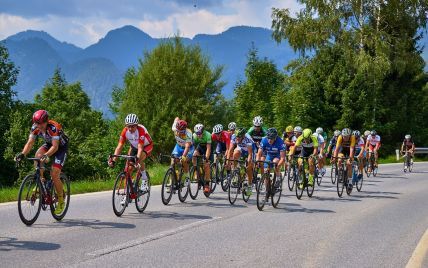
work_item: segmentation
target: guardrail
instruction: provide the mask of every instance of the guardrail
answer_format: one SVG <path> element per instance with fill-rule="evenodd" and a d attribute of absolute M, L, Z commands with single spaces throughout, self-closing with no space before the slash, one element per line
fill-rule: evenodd
<path fill-rule="evenodd" d="M 424 147 L 415 147 L 415 152 L 413 153 L 418 154 L 428 154 L 428 148 Z M 400 158 L 400 149 L 396 149 L 396 154 L 397 162 Z"/>

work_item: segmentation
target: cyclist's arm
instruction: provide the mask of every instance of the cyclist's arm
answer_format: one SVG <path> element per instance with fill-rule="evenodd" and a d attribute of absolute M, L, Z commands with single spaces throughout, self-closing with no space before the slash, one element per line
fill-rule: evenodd
<path fill-rule="evenodd" d="M 30 136 L 22 151 L 22 154 L 27 155 L 29 153 L 33 146 L 35 142 L 35 138 L 34 138 Z"/>
<path fill-rule="evenodd" d="M 59 139 L 53 139 L 52 141 L 52 145 L 49 149 L 45 154 L 46 155 L 50 157 L 51 156 L 56 153 L 59 147 Z"/>
<path fill-rule="evenodd" d="M 189 151 L 192 143 L 190 142 L 186 142 L 185 144 L 185 148 L 183 153 L 183 157 L 187 157 Z"/>
<path fill-rule="evenodd" d="M 280 151 L 280 159 L 278 163 L 278 166 L 281 166 L 285 161 L 286 152 L 284 151 Z"/>
<path fill-rule="evenodd" d="M 257 156 L 256 160 L 259 161 L 261 160 L 263 151 L 263 147 L 262 149 L 257 151 Z"/>
<path fill-rule="evenodd" d="M 334 157 L 337 158 L 339 150 L 341 146 L 341 142 L 342 140 L 341 136 L 339 136 L 336 142 L 336 145 L 334 153 Z"/>
<path fill-rule="evenodd" d="M 252 163 L 252 158 L 253 150 L 252 146 L 247 146 L 248 150 L 248 154 L 247 161 L 248 163 Z"/>
<path fill-rule="evenodd" d="M 123 138 L 121 136 L 120 138 L 118 144 L 114 152 L 114 155 L 116 155 L 120 154 L 123 148 L 124 144 Z M 111 160 L 116 161 L 117 161 L 117 157 L 115 157 Z"/>

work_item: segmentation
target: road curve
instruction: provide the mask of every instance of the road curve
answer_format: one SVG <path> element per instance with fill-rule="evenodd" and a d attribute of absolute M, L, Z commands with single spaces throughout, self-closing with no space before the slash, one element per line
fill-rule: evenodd
<path fill-rule="evenodd" d="M 142 214 L 137 213 L 133 204 L 128 208 L 120 219 L 114 215 L 111 206 L 111 193 L 105 192 L 72 197 L 69 212 L 63 222 L 55 222 L 48 212 L 42 212 L 37 222 L 31 227 L 24 226 L 19 219 L 16 203 L 0 205 L 0 267 L 38 267 L 57 265 L 64 267 L 110 267 L 116 265 L 123 267 L 135 266 L 144 267 L 245 267 L 405 267 L 418 243 L 428 227 L 428 163 L 416 163 L 412 174 L 404 174 L 400 164 L 380 165 L 378 177 L 365 179 L 362 192 L 354 192 L 348 197 L 338 198 L 335 189 L 327 176 L 321 186 L 317 187 L 313 197 L 299 200 L 284 186 L 283 196 L 278 210 L 267 205 L 262 213 L 257 210 L 254 195 L 246 205 L 240 198 L 234 206 L 229 205 L 226 194 L 217 192 L 209 200 L 202 196 L 183 204 L 174 195 L 169 207 L 161 204 L 159 187 L 152 188 L 152 196 L 146 212 Z M 428 263 L 426 256 L 423 264 Z"/>

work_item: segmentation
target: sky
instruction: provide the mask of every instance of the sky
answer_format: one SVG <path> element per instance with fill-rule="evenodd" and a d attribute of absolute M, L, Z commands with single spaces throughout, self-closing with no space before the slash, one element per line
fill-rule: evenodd
<path fill-rule="evenodd" d="M 300 7 L 296 0 L 146 0 L 0 0 L 0 40 L 16 33 L 30 29 L 46 31 L 58 40 L 72 43 L 83 48 L 95 43 L 109 31 L 127 25 L 132 25 L 139 28 L 153 37 L 168 37 L 178 33 L 182 36 L 191 38 L 198 33 L 215 34 L 220 33 L 233 26 L 244 25 L 271 28 L 271 7 L 289 8 L 292 13 L 298 11 Z"/>

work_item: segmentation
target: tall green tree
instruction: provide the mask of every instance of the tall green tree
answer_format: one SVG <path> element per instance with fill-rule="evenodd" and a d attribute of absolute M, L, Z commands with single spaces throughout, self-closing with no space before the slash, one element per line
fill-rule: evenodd
<path fill-rule="evenodd" d="M 116 101 L 116 105 L 120 105 L 118 120 L 122 123 L 127 113 L 136 113 L 139 117 L 141 122 L 146 126 L 154 141 L 155 145 L 154 150 L 158 152 L 171 150 L 174 143 L 174 139 L 171 129 L 172 122 L 176 116 L 187 120 L 190 128 L 201 122 L 209 128 L 217 123 L 219 110 L 217 104 L 225 100 L 220 91 L 225 83 L 221 81 L 222 67 L 212 67 L 207 56 L 203 54 L 199 46 L 185 46 L 180 39 L 176 37 L 164 41 L 149 53 L 145 53 L 144 59 L 140 60 L 139 69 L 129 69 L 125 76 L 123 93 L 116 92 L 124 98 L 120 101 Z"/>

